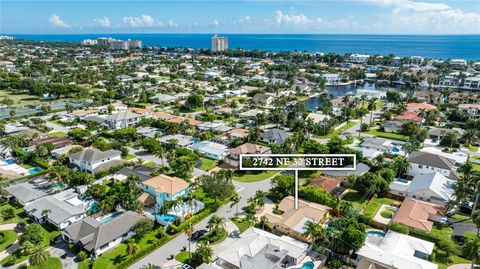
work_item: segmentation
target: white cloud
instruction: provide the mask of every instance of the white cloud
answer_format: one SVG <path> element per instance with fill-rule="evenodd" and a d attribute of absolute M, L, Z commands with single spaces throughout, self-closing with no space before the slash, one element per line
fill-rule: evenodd
<path fill-rule="evenodd" d="M 383 28 L 384 31 L 399 31 L 415 33 L 428 33 L 432 34 L 449 33 L 474 33 L 479 31 L 480 27 L 480 13 L 469 12 L 465 12 L 459 9 L 456 9 L 444 3 L 417 2 L 410 0 L 363 0 L 379 6 L 390 7 L 391 9 L 390 14 L 384 14 L 380 19 L 380 24 L 375 25 L 378 28 Z"/>
<path fill-rule="evenodd" d="M 167 21 L 167 26 L 171 27 L 175 27 L 178 25 L 171 19 Z"/>
<path fill-rule="evenodd" d="M 52 15 L 49 19 L 49 23 L 54 26 L 56 27 L 67 28 L 71 28 L 71 25 L 68 24 L 61 19 L 58 15 L 54 14 L 52 14 Z"/>
<path fill-rule="evenodd" d="M 301 25 L 318 24 L 322 22 L 322 19 L 320 18 L 311 19 L 307 17 L 303 14 L 295 14 L 295 12 L 291 12 L 290 14 L 284 14 L 282 11 L 278 10 L 275 13 L 275 23 L 278 25 Z"/>
<path fill-rule="evenodd" d="M 108 28 L 111 26 L 111 23 L 108 17 L 104 16 L 106 17 L 94 19 L 94 22 L 99 25 L 103 27 Z"/>
<path fill-rule="evenodd" d="M 139 17 L 123 17 L 122 21 L 126 26 L 134 28 L 144 27 L 161 26 L 164 24 L 160 21 L 156 21 L 152 16 L 148 15 L 142 15 Z"/>
<path fill-rule="evenodd" d="M 212 26 L 216 27 L 219 26 L 220 22 L 219 24 L 218 20 L 214 20 L 210 22 L 209 25 Z"/>

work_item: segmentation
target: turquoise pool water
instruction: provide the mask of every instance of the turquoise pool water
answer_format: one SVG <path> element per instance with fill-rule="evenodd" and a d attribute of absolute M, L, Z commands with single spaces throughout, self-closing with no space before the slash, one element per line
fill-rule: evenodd
<path fill-rule="evenodd" d="M 14 159 L 7 159 L 4 161 L 8 164 L 13 164 L 14 163 Z"/>
<path fill-rule="evenodd" d="M 391 151 L 391 152 L 396 153 L 400 152 L 400 149 L 396 148 L 398 147 L 393 147 Z"/>
<path fill-rule="evenodd" d="M 303 266 L 295 269 L 313 269 L 314 267 L 314 263 L 311 261 L 305 263 L 302 265 Z"/>
<path fill-rule="evenodd" d="M 385 233 L 380 231 L 367 231 L 366 234 L 367 238 L 370 234 L 371 235 L 379 237 L 384 237 L 385 235 Z"/>
<path fill-rule="evenodd" d="M 410 182 L 408 180 L 404 179 L 396 179 L 396 181 L 404 184 L 408 184 Z"/>
<path fill-rule="evenodd" d="M 156 217 L 157 218 L 163 221 L 168 223 L 172 223 L 177 217 L 175 215 L 169 214 L 157 214 Z"/>
<path fill-rule="evenodd" d="M 108 216 L 99 220 L 100 222 L 104 223 L 110 221 L 122 213 L 120 212 L 115 212 Z"/>
<path fill-rule="evenodd" d="M 35 174 L 40 172 L 44 170 L 43 169 L 38 167 L 34 167 L 36 168 L 32 168 L 28 170 L 28 173 L 31 174 Z"/>

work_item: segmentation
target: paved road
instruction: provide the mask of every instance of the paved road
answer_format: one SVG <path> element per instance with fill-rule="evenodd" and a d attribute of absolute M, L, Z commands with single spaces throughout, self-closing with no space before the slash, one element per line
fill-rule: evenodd
<path fill-rule="evenodd" d="M 52 132 L 60 132 L 67 133 L 71 130 L 70 129 L 64 126 L 60 125 L 56 123 L 50 122 L 47 121 L 45 125 L 50 128 L 52 128 Z"/>
<path fill-rule="evenodd" d="M 358 136 L 358 133 L 360 129 L 361 123 L 371 124 L 370 123 L 370 113 L 364 117 L 362 123 L 359 119 L 357 122 L 357 124 L 356 124 L 347 130 L 345 132 L 349 133 L 354 136 Z M 373 121 L 381 116 L 382 114 L 381 112 L 375 111 L 372 116 L 372 121 Z M 369 135 L 367 134 L 363 133 L 365 134 L 363 135 Z"/>
<path fill-rule="evenodd" d="M 78 264 L 76 260 L 76 256 L 68 247 L 66 242 L 62 240 L 59 240 L 55 245 L 48 248 L 48 250 L 54 258 L 55 257 L 60 258 L 62 264 L 62 268 L 67 269 L 76 269 L 78 268 Z"/>
<path fill-rule="evenodd" d="M 177 254 L 184 246 L 188 247 L 188 240 L 184 233 L 177 235 L 177 237 L 160 248 L 151 253 L 130 267 L 132 269 L 136 269 L 140 268 L 144 265 L 150 263 L 158 265 L 163 265 L 171 254 Z M 268 191 L 271 187 L 269 179 L 253 183 L 246 183 L 234 182 L 236 191 L 241 198 L 239 205 L 239 209 L 247 205 L 247 200 L 254 195 L 257 190 Z M 235 207 L 231 208 L 229 203 L 217 210 L 216 215 L 223 217 L 227 219 L 231 217 L 235 214 Z M 202 221 L 196 224 L 193 229 L 197 230 L 202 229 L 208 225 L 209 216 Z"/>

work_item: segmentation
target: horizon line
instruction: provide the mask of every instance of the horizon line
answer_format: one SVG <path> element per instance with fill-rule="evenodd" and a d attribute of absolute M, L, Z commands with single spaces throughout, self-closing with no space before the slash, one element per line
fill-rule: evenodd
<path fill-rule="evenodd" d="M 38 36 L 45 35 L 120 35 L 159 35 L 157 34 L 166 35 L 176 35 L 180 34 L 193 35 L 348 35 L 363 36 L 367 35 L 374 36 L 479 36 L 480 33 L 473 33 L 439 34 L 418 34 L 414 33 L 410 34 L 381 33 L 365 33 L 361 34 L 357 33 L 185 33 L 179 32 L 177 33 L 0 33 L 0 35 L 34 35 Z"/>

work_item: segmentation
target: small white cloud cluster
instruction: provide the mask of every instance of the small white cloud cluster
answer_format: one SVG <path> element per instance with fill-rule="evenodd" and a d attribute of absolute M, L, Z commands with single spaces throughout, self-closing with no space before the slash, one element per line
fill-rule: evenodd
<path fill-rule="evenodd" d="M 61 19 L 57 14 L 52 14 L 50 18 L 49 17 L 49 22 L 52 26 L 56 27 L 65 28 L 71 28 L 71 25 L 66 23 L 66 22 Z"/>

